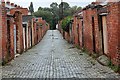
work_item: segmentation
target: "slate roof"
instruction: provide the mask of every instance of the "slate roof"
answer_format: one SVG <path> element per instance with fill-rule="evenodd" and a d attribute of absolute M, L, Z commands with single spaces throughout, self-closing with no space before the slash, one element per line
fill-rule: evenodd
<path fill-rule="evenodd" d="M 22 17 L 22 21 L 25 22 L 27 22 L 33 18 L 33 16 L 31 15 L 23 15 Z"/>

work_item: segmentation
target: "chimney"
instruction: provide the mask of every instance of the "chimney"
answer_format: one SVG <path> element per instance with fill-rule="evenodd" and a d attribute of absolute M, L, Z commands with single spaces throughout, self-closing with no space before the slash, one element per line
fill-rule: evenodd
<path fill-rule="evenodd" d="M 15 4 L 14 7 L 17 7 L 17 4 Z"/>
<path fill-rule="evenodd" d="M 1 0 L 2 6 L 5 7 L 5 1 L 3 0 Z"/>
<path fill-rule="evenodd" d="M 20 8 L 19 4 L 17 7 L 18 8 Z"/>
<path fill-rule="evenodd" d="M 6 4 L 9 5 L 10 5 L 10 1 L 8 0 L 7 0 Z"/>
<path fill-rule="evenodd" d="M 11 6 L 14 7 L 14 3 L 11 3 Z"/>

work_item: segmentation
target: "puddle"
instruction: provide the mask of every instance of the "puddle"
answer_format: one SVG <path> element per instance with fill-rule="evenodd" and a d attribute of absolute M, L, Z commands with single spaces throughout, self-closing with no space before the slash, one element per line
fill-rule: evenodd
<path fill-rule="evenodd" d="M 58 39 L 58 37 L 54 37 L 54 39 Z"/>

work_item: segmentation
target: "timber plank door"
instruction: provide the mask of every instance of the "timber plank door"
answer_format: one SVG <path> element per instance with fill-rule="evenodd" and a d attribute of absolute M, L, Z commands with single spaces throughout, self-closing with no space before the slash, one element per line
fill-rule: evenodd
<path fill-rule="evenodd" d="M 78 39 L 78 45 L 80 45 L 80 40 L 79 35 L 80 37 L 79 30 L 79 24 L 77 24 L 77 31 L 78 37 L 77 35 Z"/>
<path fill-rule="evenodd" d="M 9 51 L 7 51 L 9 58 L 11 56 L 10 52 L 11 54 L 11 45 L 10 32 L 10 20 L 7 20 L 7 41 L 8 39 L 7 46 L 7 50 Z"/>
<path fill-rule="evenodd" d="M 23 39 L 24 47 L 24 51 L 28 50 L 27 49 L 27 34 L 26 27 L 27 29 L 27 24 L 23 24 Z"/>
<path fill-rule="evenodd" d="M 82 47 L 84 47 L 84 24 L 83 20 L 81 20 L 82 24 Z"/>
<path fill-rule="evenodd" d="M 94 21 L 94 17 L 92 17 L 92 31 L 93 43 L 93 52 L 97 53 L 96 52 L 96 45 L 95 40 L 96 42 L 95 37 L 95 30 Z"/>
<path fill-rule="evenodd" d="M 106 16 L 102 16 L 102 24 L 103 32 L 102 30 L 103 34 L 103 47 L 104 45 L 103 49 L 105 55 L 106 54 L 108 53 L 108 38 L 107 29 Z"/>
<path fill-rule="evenodd" d="M 16 36 L 17 38 L 16 33 L 16 25 L 14 25 L 14 53 L 16 56 L 17 45 L 17 43 Z"/>

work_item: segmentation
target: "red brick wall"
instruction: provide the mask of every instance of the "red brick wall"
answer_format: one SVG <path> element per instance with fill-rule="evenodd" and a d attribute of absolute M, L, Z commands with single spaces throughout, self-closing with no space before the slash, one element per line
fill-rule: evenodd
<path fill-rule="evenodd" d="M 0 7 L 0 45 L 2 45 L 2 15 L 1 4 Z M 2 61 L 2 46 L 0 46 L 0 61 Z"/>
<path fill-rule="evenodd" d="M 97 10 L 95 9 L 86 9 L 88 10 L 84 10 L 83 13 L 83 25 L 84 29 L 83 30 L 84 34 L 83 32 L 84 42 L 84 46 L 88 51 L 93 52 L 93 43 L 94 45 L 93 40 L 93 34 L 95 37 L 95 47 L 96 51 L 94 52 L 99 53 L 101 51 L 100 46 L 100 37 L 99 32 L 98 17 Z M 80 26 L 81 24 L 80 29 L 80 35 L 81 37 L 82 36 L 81 31 L 82 33 L 82 23 L 80 20 Z M 82 43 L 82 39 L 80 36 L 80 43 L 81 45 Z M 94 23 L 92 23 L 92 16 L 94 19 Z M 94 29 L 94 34 L 93 32 Z"/>
<path fill-rule="evenodd" d="M 108 53 L 107 55 L 110 59 L 111 57 L 111 59 L 114 64 L 118 64 L 118 60 L 119 62 L 118 58 L 120 58 L 119 55 L 119 44 L 120 46 L 119 32 L 120 18 L 118 17 L 120 13 L 120 2 L 118 3 L 110 3 L 109 7 L 108 5 L 107 8 L 108 12 L 109 12 L 107 16 L 106 15 L 107 20 L 107 24 L 108 40 Z M 98 54 L 102 53 L 101 48 L 100 44 L 101 45 L 100 39 L 101 40 L 99 29 L 99 27 L 100 27 L 98 23 L 101 21 L 98 21 L 98 17 L 96 9 L 90 10 L 92 9 L 88 9 L 86 10 L 85 10 L 83 14 L 84 24 L 84 32 L 85 48 L 87 48 L 91 53 L 93 49 L 93 44 L 92 39 L 93 41 L 92 32 L 92 17 L 91 19 L 92 15 L 94 17 L 95 35 L 94 33 L 95 37 L 95 41 L 96 53 L 100 53 Z"/>
<path fill-rule="evenodd" d="M 36 32 L 35 21 L 33 24 L 33 29 L 34 33 L 33 31 L 34 37 L 33 35 L 34 39 L 34 44 L 33 45 L 37 44 L 36 43 Z"/>
<path fill-rule="evenodd" d="M 2 57 L 6 63 L 8 61 L 7 48 L 7 23 L 6 25 L 7 21 L 7 17 L 4 5 L 2 5 Z M 3 44 L 4 44 L 4 45 L 3 46 Z"/>
<path fill-rule="evenodd" d="M 77 45 L 78 45 L 78 36 L 76 27 L 77 25 L 77 17 L 74 17 L 74 20 L 73 25 L 74 23 L 73 28 L 74 40 L 74 44 Z"/>
<path fill-rule="evenodd" d="M 65 32 L 65 38 L 69 43 L 70 40 L 70 36 L 68 32 Z"/>
<path fill-rule="evenodd" d="M 92 44 L 93 43 L 92 38 L 92 22 L 91 24 L 92 20 L 92 15 L 91 17 L 92 13 L 91 9 L 88 9 L 83 12 L 83 16 L 84 30 L 84 45 L 87 50 L 91 52 L 92 52 L 93 49 Z"/>
<path fill-rule="evenodd" d="M 16 10 L 17 11 L 19 11 L 23 14 L 21 15 L 28 15 L 28 9 L 26 8 L 14 8 L 10 10 L 10 14 L 14 14 Z"/>
<path fill-rule="evenodd" d="M 107 34 L 108 40 L 108 53 L 104 55 L 107 55 L 112 61 L 115 65 L 119 65 L 120 63 L 120 16 L 119 18 L 120 14 L 120 2 L 116 3 L 108 3 L 110 4 L 101 8 L 107 8 L 107 10 L 108 14 L 106 15 L 107 23 L 107 33 L 108 35 Z M 102 41 L 101 32 L 100 28 L 104 26 L 100 26 L 100 22 L 101 22 L 99 19 L 100 15 L 97 13 L 99 13 L 96 8 L 93 9 L 89 8 L 87 9 L 86 9 L 82 11 L 83 13 L 83 24 L 84 28 L 83 30 L 84 34 L 83 32 L 84 40 L 84 46 L 88 51 L 92 53 L 93 51 L 93 34 L 95 37 L 95 47 L 96 51 L 95 52 L 99 54 L 104 54 L 102 50 L 102 44 L 101 39 Z M 78 36 L 77 29 L 76 27 L 78 23 L 79 25 L 79 34 L 80 46 L 82 49 L 82 23 L 80 19 L 79 18 L 78 20 L 79 16 L 74 16 L 74 20 L 72 30 L 72 32 L 74 40 L 74 44 L 77 45 L 78 45 Z M 65 35 L 65 39 L 68 40 L 68 36 L 66 32 Z M 59 24 L 59 29 L 63 35 L 63 32 Z M 94 23 L 92 26 L 92 16 L 94 19 Z M 93 27 L 94 24 L 94 28 Z M 93 32 L 94 29 L 94 33 Z"/>
<path fill-rule="evenodd" d="M 107 24 L 108 40 L 108 51 L 107 55 L 110 59 L 111 57 L 112 62 L 117 65 L 119 63 L 120 63 L 118 59 L 120 58 L 119 52 L 120 38 L 119 40 L 120 35 L 119 37 L 119 32 L 120 18 L 118 17 L 120 14 L 120 2 L 118 3 L 110 3 L 109 7 L 108 5 L 107 8 L 108 12 L 109 12 L 107 16 L 106 15 L 107 20 Z M 99 28 L 100 27 L 98 23 L 101 21 L 98 21 L 98 17 L 96 9 L 90 10 L 92 9 L 86 9 L 88 10 L 84 10 L 83 14 L 84 26 L 84 37 L 85 47 L 88 51 L 93 52 L 93 38 L 92 33 L 93 35 L 92 30 L 92 15 L 94 18 L 94 23 L 95 29 L 94 27 L 95 33 L 95 41 L 96 53 L 97 53 L 101 54 L 102 52 L 101 48 L 100 44 L 101 46 L 101 41 L 99 40 L 101 40 Z"/>
<path fill-rule="evenodd" d="M 118 47 L 118 52 L 117 57 L 119 65 L 120 67 L 120 38 L 119 36 L 118 38 L 118 44 L 119 42 Z M 119 17 L 120 15 L 120 3 L 118 3 L 119 7 L 118 5 L 118 11 L 119 11 L 118 15 Z M 120 27 L 119 25 L 118 27 L 118 35 L 120 36 L 119 33 L 120 35 Z M 119 24 L 120 26 L 120 16 L 118 22 L 119 20 Z"/>
<path fill-rule="evenodd" d="M 109 13 L 107 17 L 107 21 L 108 35 L 108 43 L 109 49 L 108 47 L 109 52 L 108 52 L 110 57 L 111 57 L 112 60 L 114 64 L 118 64 L 118 58 L 117 58 L 119 55 L 119 51 L 120 39 L 119 41 L 120 33 L 119 35 L 120 30 L 119 32 L 120 27 L 120 23 L 119 20 L 120 22 L 120 17 L 118 17 L 120 14 L 120 2 L 118 3 L 113 3 L 109 6 L 108 7 L 107 6 L 108 10 Z M 119 58 L 120 60 L 120 57 Z"/>
<path fill-rule="evenodd" d="M 22 53 L 23 51 L 23 32 L 22 19 L 22 13 L 18 11 L 16 12 L 15 13 L 15 23 L 17 31 L 17 53 Z"/>
<path fill-rule="evenodd" d="M 14 28 L 13 24 L 13 20 L 14 21 L 12 17 L 7 17 L 6 11 L 4 6 L 5 6 L 3 3 L 2 8 L 2 12 L 1 16 L 2 20 L 0 21 L 2 21 L 2 25 L 0 27 L 1 27 L 0 31 L 1 29 L 0 34 L 1 32 L 1 38 L 0 39 L 1 45 L 0 49 L 2 49 L 2 51 L 0 51 L 1 55 L 2 54 L 1 58 L 2 58 L 4 62 L 8 62 L 10 60 L 14 58 L 14 31 L 13 26 Z M 10 21 L 10 25 L 9 28 L 10 26 L 10 31 L 8 34 L 8 28 L 7 19 L 11 20 Z M 10 40 L 9 41 L 8 36 L 10 33 L 10 38 L 9 36 Z M 10 45 L 10 47 L 8 46 Z M 9 43 L 10 41 L 10 44 Z"/>
<path fill-rule="evenodd" d="M 95 45 L 96 53 L 101 53 L 100 41 L 100 37 L 99 26 L 98 22 L 99 23 L 98 21 L 98 17 L 97 10 L 95 8 L 92 13 L 93 14 L 95 15 L 93 15 L 94 19 L 94 29 L 95 41 Z"/>
<path fill-rule="evenodd" d="M 80 18 L 80 16 L 74 16 L 74 20 L 73 25 L 74 29 L 73 27 L 74 40 L 75 45 L 79 46 L 82 45 L 82 41 L 81 43 L 82 37 L 82 32 L 81 34 L 82 30 L 82 24 Z"/>
<path fill-rule="evenodd" d="M 12 17 L 10 20 L 10 44 L 11 42 L 10 47 L 10 52 L 11 56 L 10 56 L 12 60 L 14 57 L 14 19 Z"/>

